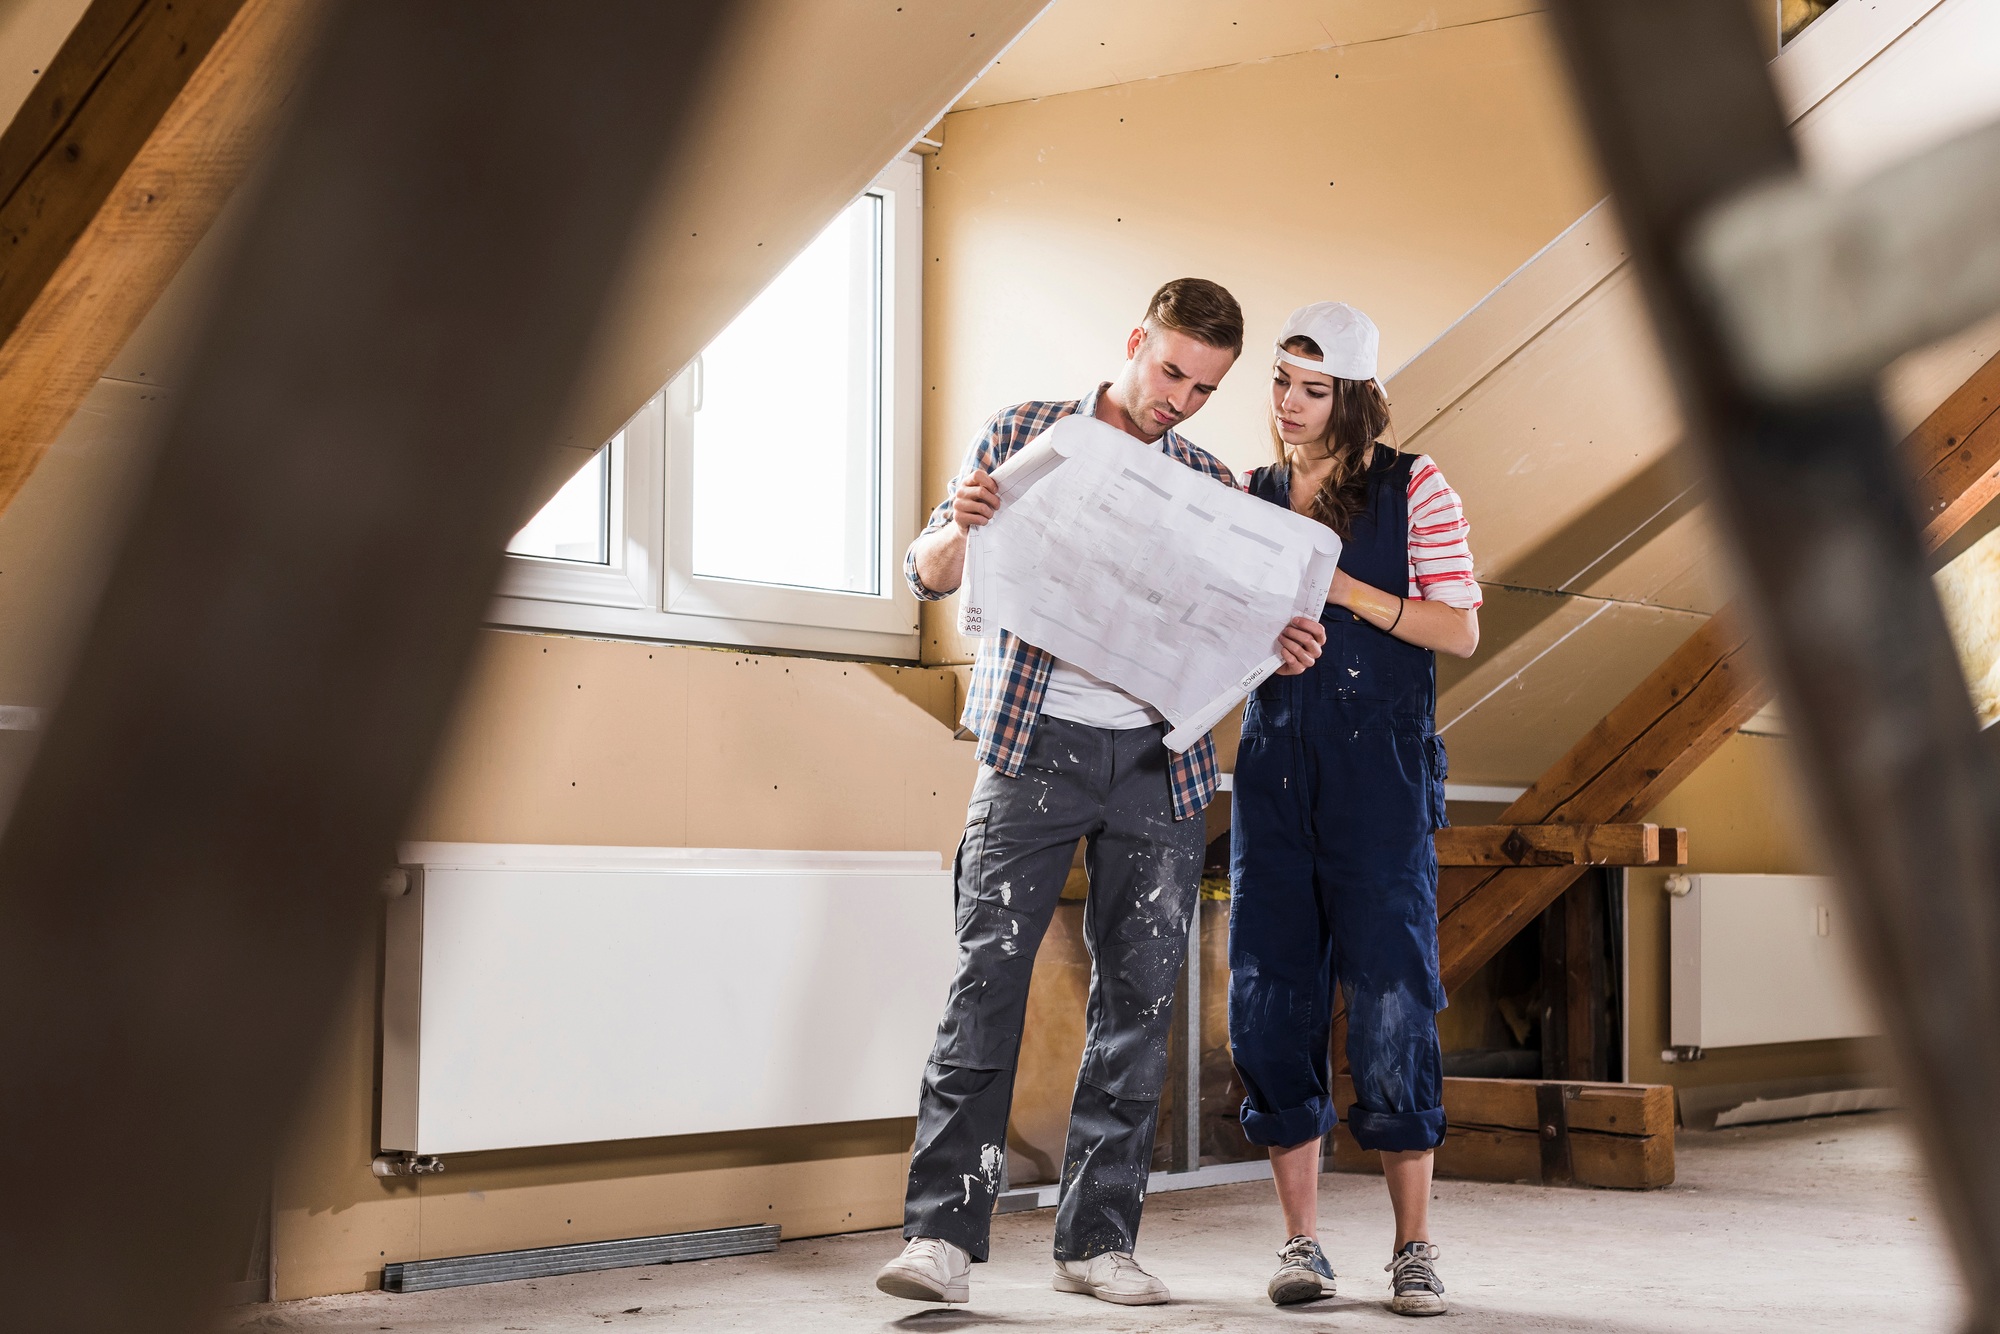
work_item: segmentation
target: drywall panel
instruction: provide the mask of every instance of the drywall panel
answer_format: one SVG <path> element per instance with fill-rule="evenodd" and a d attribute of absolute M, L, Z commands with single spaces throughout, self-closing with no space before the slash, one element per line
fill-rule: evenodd
<path fill-rule="evenodd" d="M 1251 350 L 1187 434 L 1240 470 L 1270 459 L 1263 352 L 1288 310 L 1308 300 L 1339 296 L 1368 309 L 1383 329 L 1385 365 L 1411 357 L 1589 208 L 1599 193 L 1579 140 L 1545 20 L 1532 14 L 1372 43 L 952 114 L 927 181 L 925 494 L 934 503 L 980 425 L 999 406 L 1031 397 L 1075 397 L 1118 371 L 1125 336 L 1161 280 L 1193 272 L 1225 283 L 1245 306 Z M 969 661 L 945 603 L 925 608 L 926 661 Z"/>
<path fill-rule="evenodd" d="M 973 746 L 954 740 L 955 728 L 916 706 L 881 673 L 865 665 L 704 652 L 689 658 L 690 688 L 686 761 L 692 779 L 686 796 L 690 829 L 700 829 L 705 846 L 882 849 L 938 848 L 948 858 L 955 849 L 975 767 Z M 902 669 L 912 676 L 942 677 L 941 673 Z"/>
<path fill-rule="evenodd" d="M 1798 120 L 1795 130 L 1808 171 L 1827 180 L 1849 179 L 1878 170 L 1945 139 L 2000 117 L 2000 7 L 1987 0 L 1948 0 L 1930 7 L 1924 0 L 1900 0 L 1881 9 L 1927 9 L 1927 13 Z"/>
<path fill-rule="evenodd" d="M 1625 551 L 1616 552 L 1575 584 L 1578 591 L 1589 596 L 1616 599 L 1709 614 L 1715 612 L 1734 596 L 1734 582 L 1727 551 L 1707 509 L 1690 499 L 1689 506 Z"/>
<path fill-rule="evenodd" d="M 1630 257 L 1609 201 L 1598 203 L 1524 263 L 1430 343 L 1385 377 L 1402 437 L 1410 442 L 1439 414 L 1452 408 L 1459 398 L 1514 355 L 1519 348 L 1605 280 Z"/>
<path fill-rule="evenodd" d="M 1592 512 L 1605 503 L 1625 510 L 1611 522 L 1605 541 L 1646 521 L 1677 488 L 1670 484 L 1628 499 L 1619 492 L 1663 459 L 1681 435 L 1679 414 L 1645 315 L 1642 293 L 1629 266 L 1624 266 L 1590 291 L 1405 444 L 1432 455 L 1464 499 L 1473 524 L 1476 570 L 1480 577 L 1562 589 L 1606 549 L 1602 541 L 1571 552 L 1562 563 L 1529 560 L 1574 525 L 1603 528 Z"/>
<path fill-rule="evenodd" d="M 1686 612 L 1577 598 L 1563 598 L 1561 607 L 1454 685 L 1440 700 L 1437 721 L 1449 752 L 1453 782 L 1520 785 L 1530 783 L 1697 628 L 1704 618 Z"/>
<path fill-rule="evenodd" d="M 687 846 L 686 799 L 690 777 L 685 761 L 690 660 L 700 651 L 489 631 L 458 707 L 459 716 L 433 777 L 429 801 L 413 823 L 412 837 L 452 841 Z"/>
<path fill-rule="evenodd" d="M 1538 11 L 1539 0 L 1273 0 L 1251 5 L 1220 5 L 1211 0 L 1057 0 L 953 108 L 961 110 L 1120 84 L 1149 78 L 1256 61 L 1328 47 L 1363 43 Z"/>

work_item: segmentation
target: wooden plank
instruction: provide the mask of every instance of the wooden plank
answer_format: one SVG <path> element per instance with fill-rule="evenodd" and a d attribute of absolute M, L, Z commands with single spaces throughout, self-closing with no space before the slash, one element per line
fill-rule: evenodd
<path fill-rule="evenodd" d="M 1672 1184 L 1675 1178 L 1674 1142 L 1672 1135 L 1626 1136 L 1572 1130 L 1568 1137 L 1572 1178 L 1568 1185 L 1605 1189 L 1656 1189 Z M 1544 1184 L 1541 1137 L 1534 1131 L 1453 1126 L 1438 1150 L 1433 1170 L 1438 1178 L 1505 1183 Z M 1344 1123 L 1335 1129 L 1332 1156 L 1334 1171 L 1380 1174 L 1380 1154 L 1359 1148 Z"/>
<path fill-rule="evenodd" d="M 1543 865 L 1649 865 L 1659 861 L 1661 832 L 1657 825 L 1638 823 L 1588 825 L 1578 824 L 1453 826 L 1436 831 L 1434 837 L 1440 865 L 1464 867 Z"/>
<path fill-rule="evenodd" d="M 1572 1130 L 1632 1136 L 1671 1135 L 1675 1127 L 1674 1090 L 1669 1084 L 1653 1085 L 1562 1081 L 1567 1097 L 1567 1120 Z M 1538 1131 L 1537 1089 L 1546 1081 L 1449 1077 L 1443 1079 L 1443 1103 L 1449 1125 Z M 1336 1106 L 1343 1115 L 1354 1102 L 1352 1079 L 1343 1075 L 1336 1080 Z"/>
<path fill-rule="evenodd" d="M 321 6 L 320 0 L 98 0 L 90 6 L 0 139 L 0 510 L 2 513 L 217 215 L 268 132 Z"/>

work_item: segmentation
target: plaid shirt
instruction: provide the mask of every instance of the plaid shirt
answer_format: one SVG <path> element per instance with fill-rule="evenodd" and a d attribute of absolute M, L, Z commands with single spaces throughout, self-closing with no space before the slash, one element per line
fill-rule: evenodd
<path fill-rule="evenodd" d="M 961 723 L 979 738 L 977 760 L 1012 778 L 1023 770 L 1055 658 L 1003 629 L 998 639 L 981 640 Z M 1103 384 L 1082 400 L 1028 402 L 1001 410 L 985 425 L 923 531 L 927 536 L 951 522 L 952 499 L 962 479 L 976 467 L 990 472 L 1060 419 L 1073 413 L 1094 414 L 1098 394 L 1107 386 Z M 1170 756 L 1169 776 L 1176 820 L 1200 815 L 1218 786 L 1218 770 L 1212 738 L 1206 735 L 1180 755 Z M 1232 487 L 1237 481 L 1226 465 L 1170 430 L 1160 440 L 1161 449 L 1180 462 Z M 927 589 L 918 575 L 914 545 L 903 563 L 906 580 L 918 599 L 935 602 L 951 594 Z"/>

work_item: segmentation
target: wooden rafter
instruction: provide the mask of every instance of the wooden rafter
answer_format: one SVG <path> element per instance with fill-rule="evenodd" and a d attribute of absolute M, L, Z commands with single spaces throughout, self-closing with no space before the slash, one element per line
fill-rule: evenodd
<path fill-rule="evenodd" d="M 216 217 L 264 139 L 321 0 L 94 0 L 0 138 L 0 513 L 5 509 Z"/>
<path fill-rule="evenodd" d="M 1731 606 L 1714 616 L 1551 767 L 1499 817 L 1501 823 L 1524 825 L 1628 822 L 1641 819 L 1770 699 L 1770 686 L 1752 657 L 1746 618 Z M 1903 441 L 1899 451 L 1908 467 L 1928 549 L 1937 550 L 2000 492 L 2000 357 L 1992 358 Z M 1440 966 L 1447 989 L 1460 985 L 1583 874 L 1581 865 L 1500 868 L 1448 867 L 1440 872 Z"/>

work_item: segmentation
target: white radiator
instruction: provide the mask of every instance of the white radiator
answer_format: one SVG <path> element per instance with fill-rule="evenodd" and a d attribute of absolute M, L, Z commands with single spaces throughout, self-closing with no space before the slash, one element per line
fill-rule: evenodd
<path fill-rule="evenodd" d="M 1811 875 L 1698 874 L 1685 877 L 1689 892 L 1670 900 L 1671 1042 L 1675 1047 L 1713 1048 L 1869 1036 L 1882 1030 L 1851 958 L 1850 923 L 1829 879 Z"/>
<path fill-rule="evenodd" d="M 401 850 L 409 886 L 389 907 L 383 1007 L 382 1148 L 419 1154 L 439 1154 L 915 1115 L 918 1084 L 955 965 L 951 877 L 935 853 L 806 853 L 513 845 L 415 844 Z"/>

